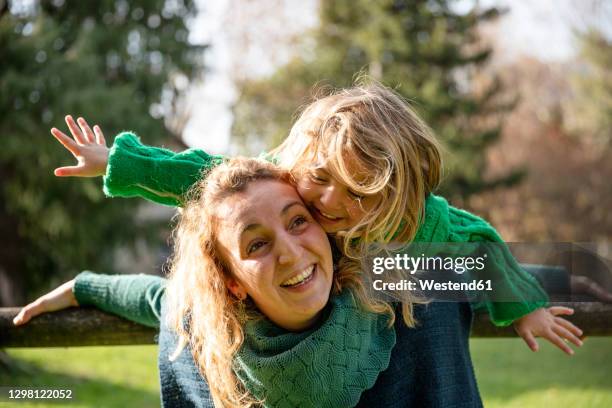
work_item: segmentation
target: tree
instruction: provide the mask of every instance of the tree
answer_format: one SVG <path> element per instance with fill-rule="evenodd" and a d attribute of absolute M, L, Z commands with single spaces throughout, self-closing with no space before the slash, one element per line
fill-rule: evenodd
<path fill-rule="evenodd" d="M 457 13 L 451 6 L 453 1 L 339 0 L 320 3 L 320 24 L 313 32 L 305 35 L 297 46 L 296 56 L 268 78 L 241 81 L 238 85 L 240 96 L 234 108 L 235 120 L 233 130 L 237 143 L 243 146 L 270 147 L 279 143 L 288 133 L 293 111 L 307 101 L 312 84 L 322 83 L 337 87 L 351 86 L 356 73 L 365 68 L 372 77 L 391 87 L 413 102 L 416 108 L 450 150 L 447 156 L 449 169 L 444 188 L 448 195 L 465 196 L 500 185 L 507 185 L 518 181 L 522 173 L 518 170 L 493 179 L 485 179 L 486 163 L 484 151 L 500 137 L 501 114 L 513 106 L 514 101 L 499 99 L 500 82 L 493 78 L 478 93 L 472 90 L 472 78 L 488 61 L 492 50 L 478 40 L 479 23 L 497 18 L 502 11 L 493 8 L 482 10 L 476 7 L 467 14 Z"/>
<path fill-rule="evenodd" d="M 606 37 L 602 31 L 593 27 L 583 32 L 577 33 L 577 37 L 580 47 L 580 58 L 582 63 L 579 72 L 574 74 L 572 78 L 576 96 L 568 105 L 565 114 L 566 127 L 572 133 L 579 135 L 583 138 L 588 137 L 592 138 L 594 143 L 603 148 L 601 152 L 607 152 L 612 145 L 612 41 Z"/>
<path fill-rule="evenodd" d="M 49 134 L 50 126 L 63 127 L 63 116 L 68 113 L 83 116 L 93 123 L 100 123 L 108 138 L 128 125 L 146 136 L 147 143 L 161 143 L 163 135 L 168 134 L 163 121 L 172 118 L 173 108 L 188 80 L 199 72 L 199 61 L 203 47 L 188 43 L 187 22 L 194 16 L 195 8 L 192 1 L 143 0 L 130 2 L 124 0 L 72 1 L 0 2 L 0 132 L 3 142 L 0 151 L 0 231 L 0 281 L 4 288 L 0 293 L 0 303 L 21 302 L 43 289 L 69 277 L 82 268 L 111 271 L 114 248 L 145 239 L 159 239 L 157 226 L 140 226 L 135 215 L 138 203 L 125 200 L 104 200 L 99 179 L 70 180 L 54 178 L 53 168 L 73 160 Z M 12 289 L 7 290 L 7 282 L 12 283 Z"/>

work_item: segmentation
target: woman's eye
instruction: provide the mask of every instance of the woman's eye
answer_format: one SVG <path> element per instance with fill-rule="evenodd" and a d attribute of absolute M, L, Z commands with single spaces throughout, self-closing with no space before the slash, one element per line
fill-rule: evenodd
<path fill-rule="evenodd" d="M 297 228 L 307 223 L 308 220 L 303 216 L 298 216 L 292 220 L 290 227 L 292 229 Z"/>
<path fill-rule="evenodd" d="M 247 254 L 250 254 L 255 251 L 264 246 L 266 242 L 264 241 L 255 241 L 247 247 Z"/>

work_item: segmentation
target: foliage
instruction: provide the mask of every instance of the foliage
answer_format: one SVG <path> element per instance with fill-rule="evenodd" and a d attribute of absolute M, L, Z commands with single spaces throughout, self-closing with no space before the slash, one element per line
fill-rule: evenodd
<path fill-rule="evenodd" d="M 0 14 L 0 131 L 3 143 L 0 152 L 0 230 L 0 274 L 6 273 L 20 291 L 18 298 L 31 297 L 45 286 L 74 275 L 75 270 L 86 267 L 109 272 L 114 248 L 148 237 L 156 238 L 154 231 L 148 231 L 136 223 L 135 213 L 138 203 L 119 200 L 104 200 L 100 180 L 86 179 L 78 180 L 58 179 L 53 176 L 53 169 L 74 159 L 49 135 L 50 126 L 65 128 L 62 117 L 69 113 L 100 124 L 109 140 L 127 124 L 147 136 L 147 143 L 160 143 L 165 133 L 163 117 L 172 113 L 170 106 L 179 91 L 173 84 L 183 84 L 200 70 L 196 61 L 203 48 L 188 43 L 187 23 L 194 15 L 195 7 L 191 1 L 144 0 L 129 2 L 124 0 L 68 1 L 53 1 L 4 3 Z"/>
<path fill-rule="evenodd" d="M 308 99 L 311 87 L 317 83 L 340 87 L 351 86 L 356 73 L 366 68 L 370 75 L 385 84 L 394 87 L 413 104 L 448 147 L 448 174 L 444 189 L 447 194 L 464 196 L 499 185 L 517 182 L 522 171 L 503 174 L 494 179 L 485 179 L 486 159 L 483 152 L 499 138 L 501 119 L 500 115 L 513 105 L 513 101 L 499 99 L 500 84 L 494 78 L 477 93 L 472 91 L 472 77 L 489 59 L 492 50 L 478 40 L 478 27 L 481 22 L 492 20 L 500 15 L 500 10 L 493 8 L 482 10 L 475 8 L 467 14 L 454 12 L 451 1 L 340 0 L 320 3 L 320 25 L 298 42 L 296 56 L 268 78 L 242 81 L 239 85 L 240 97 L 234 108 L 235 118 L 233 131 L 239 144 L 270 148 L 284 138 L 290 126 L 291 114 Z M 263 138 L 266 142 L 264 146 L 256 143 Z"/>
<path fill-rule="evenodd" d="M 527 168 L 527 175 L 519 186 L 471 196 L 464 206 L 483 216 L 492 223 L 506 240 L 528 242 L 599 242 L 605 245 L 612 238 L 612 219 L 609 215 L 609 209 L 612 205 L 612 162 L 609 158 L 611 145 L 604 135 L 609 135 L 609 125 L 606 133 L 599 123 L 590 119 L 581 130 L 568 126 L 576 124 L 575 119 L 583 119 L 582 108 L 593 111 L 604 110 L 604 105 L 590 104 L 588 93 L 580 94 L 572 83 L 579 71 L 581 80 L 588 82 L 595 79 L 585 69 L 585 60 L 554 63 L 544 63 L 533 58 L 525 57 L 498 69 L 504 83 L 512 84 L 512 89 L 521 95 L 521 101 L 506 119 L 501 140 L 486 153 L 490 159 L 490 171 L 494 173 L 521 166 Z"/>
<path fill-rule="evenodd" d="M 612 41 L 605 36 L 603 32 L 593 29 L 577 34 L 580 47 L 580 56 L 583 62 L 580 71 L 573 75 L 573 84 L 577 95 L 572 101 L 566 114 L 566 126 L 570 132 L 580 135 L 580 137 L 591 136 L 595 142 L 605 148 L 612 147 Z"/>

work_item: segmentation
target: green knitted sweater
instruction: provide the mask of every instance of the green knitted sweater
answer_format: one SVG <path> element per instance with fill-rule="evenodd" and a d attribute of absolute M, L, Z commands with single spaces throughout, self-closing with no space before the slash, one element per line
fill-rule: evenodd
<path fill-rule="evenodd" d="M 106 174 L 104 178 L 104 191 L 110 197 L 142 197 L 161 204 L 179 206 L 189 188 L 215 166 L 224 160 L 224 156 L 210 155 L 198 149 L 191 149 L 178 153 L 166 149 L 147 146 L 143 145 L 135 134 L 125 131 L 117 136 L 110 152 Z M 417 232 L 414 242 L 495 242 L 500 244 L 495 247 L 488 261 L 498 267 L 496 281 L 504 281 L 506 298 L 504 302 L 486 301 L 475 306 L 486 309 L 493 323 L 502 326 L 511 324 L 515 320 L 547 304 L 548 297 L 534 278 L 520 267 L 494 228 L 481 218 L 451 206 L 441 197 L 430 195 L 426 202 L 425 217 Z"/>
<path fill-rule="evenodd" d="M 502 239 L 493 227 L 483 219 L 463 210 L 450 206 L 444 198 L 430 194 L 426 201 L 425 218 L 420 226 L 414 239 L 415 243 L 458 243 L 475 242 L 484 243 L 489 242 L 494 244 L 486 246 L 488 258 L 487 262 L 491 272 L 496 274 L 495 279 L 497 300 L 503 294 L 504 301 L 485 300 L 473 305 L 476 309 L 485 309 L 489 314 L 492 322 L 499 326 L 507 326 L 517 319 L 539 308 L 548 305 L 548 296 L 534 277 L 520 266 Z"/>

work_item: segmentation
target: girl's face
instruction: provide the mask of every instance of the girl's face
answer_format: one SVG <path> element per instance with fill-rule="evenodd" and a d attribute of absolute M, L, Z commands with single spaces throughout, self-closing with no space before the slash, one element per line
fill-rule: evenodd
<path fill-rule="evenodd" d="M 234 194 L 224 200 L 216 211 L 219 221 L 217 232 L 220 253 L 231 269 L 234 277 L 228 280 L 227 285 L 230 291 L 239 298 L 248 293 L 262 313 L 279 326 L 289 330 L 302 330 L 312 325 L 328 301 L 333 280 L 333 268 L 330 244 L 325 232 L 310 214 L 294 187 L 284 182 L 264 180 L 251 183 L 246 191 Z"/>
<path fill-rule="evenodd" d="M 348 230 L 355 226 L 377 205 L 381 198 L 380 194 L 370 195 L 362 195 L 354 191 L 331 175 L 325 165 L 319 165 L 312 166 L 298 181 L 297 188 L 299 194 L 304 201 L 316 220 L 324 229 L 328 233 L 332 234 Z M 367 178 L 366 169 L 359 168 L 356 164 L 349 161 L 349 171 L 358 180 Z"/>

